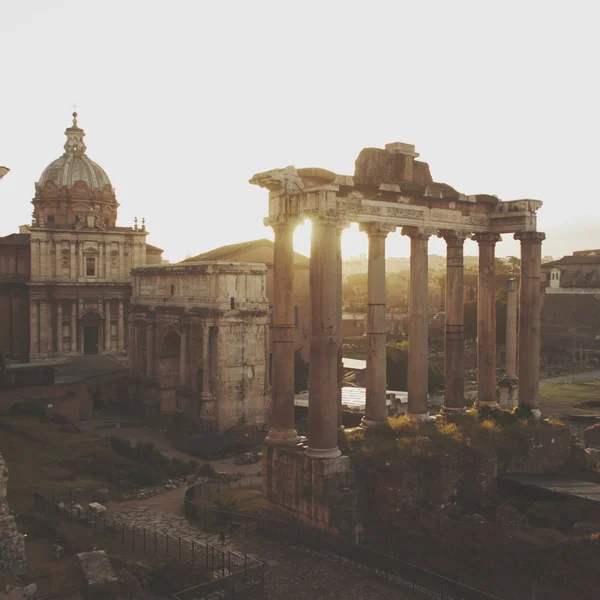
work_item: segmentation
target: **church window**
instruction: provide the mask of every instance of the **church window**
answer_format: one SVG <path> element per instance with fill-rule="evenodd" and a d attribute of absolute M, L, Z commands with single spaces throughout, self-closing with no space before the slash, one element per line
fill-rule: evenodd
<path fill-rule="evenodd" d="M 176 286 L 172 285 L 170 287 L 170 292 L 171 296 L 174 296 L 175 292 L 175 287 Z"/>
<path fill-rule="evenodd" d="M 94 277 L 96 274 L 96 259 L 92 257 L 88 257 L 87 259 L 86 257 L 86 276 Z"/>
<path fill-rule="evenodd" d="M 54 223 L 55 221 L 55 216 L 53 215 L 49 215 L 48 218 L 48 223 Z"/>

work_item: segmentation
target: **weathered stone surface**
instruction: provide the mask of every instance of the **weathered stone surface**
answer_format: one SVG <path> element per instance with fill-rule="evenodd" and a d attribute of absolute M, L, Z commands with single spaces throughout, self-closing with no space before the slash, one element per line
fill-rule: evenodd
<path fill-rule="evenodd" d="M 103 549 L 98 551 L 81 553 L 77 555 L 78 560 L 86 581 L 88 591 L 96 597 L 101 594 L 107 598 L 115 597 L 118 589 L 118 580 L 107 554 Z"/>
<path fill-rule="evenodd" d="M 587 428 L 584 431 L 584 442 L 586 447 L 591 447 L 600 449 L 600 423 Z"/>
<path fill-rule="evenodd" d="M 26 572 L 27 566 L 25 551 L 25 539 L 23 535 L 18 532 L 14 517 L 10 515 L 10 511 L 6 496 L 0 495 L 0 569 L 5 568 L 14 576 L 22 575 Z M 6 493 L 7 488 L 6 484 L 8 480 L 8 472 L 1 454 L 0 455 L 0 473 L 7 473 L 4 476 L 4 493 Z"/>
<path fill-rule="evenodd" d="M 95 502 L 94 502 L 88 505 L 89 510 L 93 513 L 99 516 L 103 516 L 105 515 L 107 511 L 106 507 L 99 503 Z"/>

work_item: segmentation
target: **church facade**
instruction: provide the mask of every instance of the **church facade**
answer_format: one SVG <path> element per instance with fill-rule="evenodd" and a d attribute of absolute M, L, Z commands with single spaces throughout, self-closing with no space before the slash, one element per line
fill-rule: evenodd
<path fill-rule="evenodd" d="M 0 238 L 0 343 L 5 353 L 16 358 L 34 360 L 90 354 L 123 354 L 126 349 L 127 316 L 131 292 L 131 269 L 148 264 L 160 264 L 162 251 L 146 243 L 147 232 L 144 223 L 130 227 L 117 226 L 118 204 L 114 189 L 105 171 L 86 155 L 85 132 L 77 124 L 77 114 L 73 112 L 73 124 L 64 132 L 67 138 L 63 155 L 48 165 L 35 185 L 32 225 L 20 227 L 20 233 Z"/>

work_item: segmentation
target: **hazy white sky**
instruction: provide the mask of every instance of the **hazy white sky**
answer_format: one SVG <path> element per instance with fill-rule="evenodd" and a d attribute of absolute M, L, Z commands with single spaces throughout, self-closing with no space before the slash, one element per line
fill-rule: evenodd
<path fill-rule="evenodd" d="M 546 203 L 539 214 L 539 228 L 548 234 L 543 254 L 561 255 L 581 248 L 600 247 L 597 237 L 599 192 L 597 177 L 600 154 L 599 28 L 600 4 L 597 0 L 444 1 L 321 1 L 83 0 L 0 0 L 0 163 L 12 169 L 0 184 L 0 236 L 16 231 L 19 224 L 29 223 L 34 184 L 47 164 L 62 154 L 65 128 L 70 124 L 71 105 L 76 101 L 90 157 L 106 170 L 121 202 L 119 225 L 132 224 L 134 216 L 146 216 L 150 242 L 165 249 L 165 257 L 173 261 L 220 245 L 272 235 L 261 223 L 267 211 L 267 193 L 246 183 L 255 172 L 288 165 L 321 167 L 351 175 L 359 149 L 395 141 L 414 143 L 437 181 L 447 182 L 463 193 L 494 193 L 504 199 L 537 198 Z M 366 236 L 354 230 L 344 233 L 344 256 L 348 257 L 366 251 Z M 396 233 L 388 237 L 388 256 L 407 256 L 408 241 Z M 296 233 L 296 251 L 309 252 L 307 228 Z M 512 238 L 497 247 L 500 256 L 519 252 Z M 438 240 L 430 242 L 430 252 L 444 254 L 444 243 Z M 476 254 L 476 244 L 468 242 L 466 252 Z"/>

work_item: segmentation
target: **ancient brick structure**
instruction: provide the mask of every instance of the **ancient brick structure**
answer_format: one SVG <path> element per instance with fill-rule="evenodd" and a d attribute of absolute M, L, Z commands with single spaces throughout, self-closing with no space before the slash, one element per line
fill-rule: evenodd
<path fill-rule="evenodd" d="M 266 266 L 253 263 L 202 262 L 188 262 L 175 265 L 141 267 L 133 271 L 133 294 L 129 316 L 129 337 L 132 341 L 130 356 L 130 375 L 141 379 L 145 402 L 163 413 L 179 411 L 221 431 L 238 424 L 262 425 L 268 421 L 268 382 L 266 376 L 269 308 L 266 293 Z"/>
<path fill-rule="evenodd" d="M 23 575 L 26 571 L 27 567 L 24 536 L 20 534 L 17 528 L 14 517 L 10 515 L 8 502 L 6 497 L 8 478 L 8 469 L 1 454 L 0 455 L 0 569 L 5 568 L 14 576 Z"/>
<path fill-rule="evenodd" d="M 369 238 L 367 334 L 367 395 L 364 428 L 377 428 L 386 426 L 386 347 L 385 238 L 399 228 L 411 241 L 408 379 L 408 415 L 415 420 L 428 420 L 428 241 L 431 235 L 438 235 L 447 241 L 445 384 L 444 413 L 455 414 L 464 411 L 464 324 L 463 303 L 464 271 L 463 242 L 470 235 L 479 244 L 478 338 L 478 401 L 497 408 L 496 383 L 495 248 L 501 233 L 514 233 L 522 248 L 518 356 L 520 403 L 538 415 L 541 244 L 545 235 L 536 231 L 536 213 L 542 202 L 528 199 L 504 201 L 487 194 L 465 196 L 446 184 L 434 182 L 427 164 L 414 160 L 419 156 L 411 144 L 393 143 L 384 149 L 368 148 L 359 153 L 353 178 L 319 168 L 297 169 L 292 166 L 256 174 L 249 182 L 269 190 L 269 216 L 265 221 L 275 232 L 272 335 L 273 353 L 272 419 L 267 445 L 304 447 L 294 428 L 293 323 L 293 234 L 295 226 L 306 218 L 313 222 L 310 271 L 311 321 L 308 442 L 304 452 L 315 465 L 303 468 L 328 478 L 330 470 L 317 464 L 321 461 L 332 461 L 335 476 L 331 484 L 306 486 L 302 493 L 318 504 L 331 518 L 340 471 L 348 465 L 339 461 L 338 430 L 340 423 L 341 301 L 341 231 L 351 222 L 358 222 Z M 265 452 L 265 479 L 280 477 L 279 461 L 289 453 L 278 448 Z M 290 512 L 297 513 L 298 499 L 283 499 Z M 275 485 L 266 486 L 267 497 L 276 503 Z"/>

